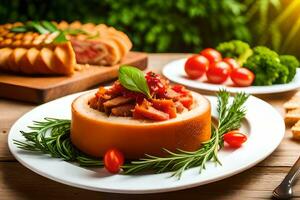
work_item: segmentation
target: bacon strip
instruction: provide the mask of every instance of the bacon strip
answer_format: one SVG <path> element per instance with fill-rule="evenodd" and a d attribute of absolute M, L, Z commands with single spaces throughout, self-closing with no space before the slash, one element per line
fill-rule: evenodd
<path fill-rule="evenodd" d="M 115 116 L 122 116 L 126 117 L 128 116 L 132 116 L 132 110 L 134 109 L 135 105 L 131 104 L 128 104 L 124 105 L 112 108 L 111 110 L 111 114 Z"/>
<path fill-rule="evenodd" d="M 151 106 L 151 103 L 144 99 L 143 103 L 140 105 L 137 104 L 134 109 L 134 114 L 133 114 L 135 118 L 144 118 L 153 120 L 158 121 L 164 121 L 170 119 L 169 114 L 168 114 L 157 109 Z"/>

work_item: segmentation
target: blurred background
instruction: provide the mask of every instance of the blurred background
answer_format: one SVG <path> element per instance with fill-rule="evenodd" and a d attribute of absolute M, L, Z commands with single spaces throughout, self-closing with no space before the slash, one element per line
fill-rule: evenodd
<path fill-rule="evenodd" d="M 76 20 L 84 22 L 104 23 L 113 26 L 126 32 L 131 38 L 134 44 L 134 50 L 150 52 L 197 52 L 205 47 L 214 47 L 220 42 L 233 39 L 237 39 L 249 42 L 252 46 L 257 45 L 265 45 L 277 51 L 281 54 L 293 54 L 300 58 L 300 18 L 300 0 L 170 0 L 166 1 L 156 0 L 124 0 L 120 1 L 110 0 L 91 0 L 87 1 L 79 0 L 47 0 L 43 1 L 37 0 L 0 0 L 0 22 L 3 23 L 19 21 L 36 20 L 54 20 L 58 21 L 65 20 L 69 22 Z"/>

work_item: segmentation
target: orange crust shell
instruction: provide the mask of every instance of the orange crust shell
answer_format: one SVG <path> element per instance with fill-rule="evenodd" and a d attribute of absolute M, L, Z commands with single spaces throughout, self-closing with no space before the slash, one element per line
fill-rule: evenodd
<path fill-rule="evenodd" d="M 165 155 L 163 148 L 173 151 L 180 149 L 188 151 L 194 151 L 200 148 L 202 142 L 208 141 L 211 136 L 211 109 L 209 101 L 200 94 L 193 93 L 197 106 L 192 110 L 180 115 L 180 117 L 162 122 L 153 122 L 137 120 L 131 118 L 119 117 L 107 117 L 105 114 L 91 108 L 87 105 L 87 101 L 94 96 L 94 92 L 79 96 L 72 104 L 71 140 L 74 145 L 83 152 L 94 157 L 100 157 L 104 155 L 105 151 L 111 148 L 116 148 L 123 152 L 126 158 L 139 158 L 143 157 L 147 154 L 161 156 Z"/>

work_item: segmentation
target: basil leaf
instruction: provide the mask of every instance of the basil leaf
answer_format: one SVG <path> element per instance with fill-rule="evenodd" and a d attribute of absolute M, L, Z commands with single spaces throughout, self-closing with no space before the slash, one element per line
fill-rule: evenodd
<path fill-rule="evenodd" d="M 53 41 L 53 43 L 61 43 L 69 41 L 68 40 L 65 36 L 64 32 L 60 31 L 58 35 Z"/>
<path fill-rule="evenodd" d="M 57 27 L 56 26 L 56 25 L 51 22 L 47 21 L 42 21 L 41 23 L 43 27 L 47 29 L 48 31 L 52 33 L 53 32 L 58 31 Z"/>
<path fill-rule="evenodd" d="M 50 32 L 37 22 L 31 21 L 33 22 L 28 22 L 26 26 L 32 27 L 38 32 L 41 34 L 45 34 Z"/>
<path fill-rule="evenodd" d="M 101 37 L 100 36 L 99 32 L 97 31 L 97 32 L 95 35 L 91 35 L 86 38 L 88 39 L 93 39 Z"/>
<path fill-rule="evenodd" d="M 81 29 L 66 29 L 62 31 L 66 34 L 73 35 L 83 34 L 87 35 L 88 33 L 85 31 Z"/>
<path fill-rule="evenodd" d="M 65 36 L 66 34 L 73 35 L 83 34 L 87 35 L 89 34 L 85 31 L 81 29 L 71 29 L 59 30 L 55 24 L 49 21 L 43 21 L 39 22 L 35 21 L 32 21 L 28 22 L 24 25 L 16 27 L 11 28 L 10 31 L 13 32 L 27 32 L 32 31 L 37 32 L 41 34 L 51 33 L 59 31 L 60 32 L 58 36 L 52 41 L 58 43 L 59 43 L 68 41 Z"/>
<path fill-rule="evenodd" d="M 143 93 L 145 95 L 149 98 L 151 98 L 150 91 L 146 80 L 144 76 L 143 72 L 138 69 L 134 67 L 128 66 L 121 66 L 119 69 L 119 80 L 122 86 L 131 91 Z"/>
<path fill-rule="evenodd" d="M 27 26 L 17 26 L 10 29 L 11 32 L 21 33 L 26 32 L 29 30 L 25 27 Z"/>

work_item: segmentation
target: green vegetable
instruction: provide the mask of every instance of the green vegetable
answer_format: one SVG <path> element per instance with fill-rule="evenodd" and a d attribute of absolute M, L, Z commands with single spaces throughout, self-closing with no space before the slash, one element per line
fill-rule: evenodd
<path fill-rule="evenodd" d="M 65 38 L 65 33 L 63 31 L 59 31 L 59 32 L 58 36 L 55 37 L 53 41 L 53 43 L 60 43 L 67 42 L 68 41 L 66 37 Z"/>
<path fill-rule="evenodd" d="M 298 68 L 300 64 L 298 60 L 295 56 L 289 55 L 281 55 L 280 57 L 279 55 L 280 63 L 283 65 L 287 66 L 289 73 L 287 78 L 287 82 L 288 82 L 292 81 L 296 73 L 296 69 Z"/>
<path fill-rule="evenodd" d="M 86 38 L 88 39 L 92 39 L 99 38 L 100 37 L 100 33 L 97 31 L 98 32 L 93 35 L 90 35 Z"/>
<path fill-rule="evenodd" d="M 80 152 L 75 148 L 71 142 L 70 137 L 70 128 L 71 122 L 70 120 L 49 118 L 45 118 L 45 121 L 39 122 L 35 120 L 33 126 L 28 126 L 32 131 L 28 132 L 21 131 L 22 135 L 26 138 L 25 142 L 14 140 L 14 144 L 16 144 L 20 149 L 37 152 L 41 152 L 45 154 L 48 154 L 52 157 L 57 158 L 61 158 L 66 161 L 77 161 L 80 165 L 85 166 L 103 166 L 102 161 L 96 159 L 86 155 Z"/>
<path fill-rule="evenodd" d="M 249 56 L 251 56 L 252 52 L 252 51 L 248 43 L 238 40 L 230 40 L 232 41 L 220 43 L 216 48 L 222 55 L 224 57 L 228 57 L 236 59 L 238 63 L 242 66 L 246 61 Z"/>
<path fill-rule="evenodd" d="M 27 32 L 32 31 L 37 32 L 41 34 L 51 33 L 59 31 L 59 33 L 57 37 L 52 41 L 55 43 L 61 43 L 66 42 L 68 41 L 65 35 L 68 34 L 72 35 L 83 34 L 89 34 L 85 31 L 80 29 L 73 29 L 59 30 L 56 26 L 56 25 L 49 21 L 44 21 L 38 22 L 34 21 L 30 21 L 25 24 L 21 26 L 14 27 L 9 30 L 12 32 L 18 32 L 16 33 Z"/>
<path fill-rule="evenodd" d="M 21 33 L 29 31 L 27 30 L 29 29 L 25 26 L 16 26 L 18 27 L 14 27 L 9 30 L 12 32 Z"/>
<path fill-rule="evenodd" d="M 218 93 L 218 108 L 217 108 L 219 117 L 218 120 L 218 127 L 216 128 L 212 127 L 212 136 L 210 140 L 204 143 L 202 147 L 198 150 L 193 152 L 178 150 L 178 153 L 172 152 L 165 150 L 170 156 L 164 157 L 158 157 L 149 155 L 145 155 L 148 157 L 135 161 L 133 161 L 129 164 L 122 166 L 126 174 L 130 174 L 145 170 L 154 170 L 159 173 L 163 172 L 172 171 L 174 176 L 180 178 L 184 170 L 194 167 L 199 167 L 199 171 L 205 169 L 205 164 L 209 161 L 213 161 L 221 165 L 217 155 L 219 149 L 223 147 L 223 136 L 226 132 L 240 128 L 241 121 L 244 117 L 246 112 L 243 106 L 248 97 L 249 96 L 243 93 L 238 93 L 235 97 L 232 104 L 229 103 L 229 93 L 223 90 Z"/>
<path fill-rule="evenodd" d="M 73 29 L 67 28 L 69 29 L 65 29 L 63 30 L 65 34 L 73 35 L 84 34 L 89 34 L 87 32 L 81 29 Z"/>
<path fill-rule="evenodd" d="M 258 46 L 251 50 L 248 44 L 237 40 L 233 40 L 233 41 L 221 43 L 216 49 L 221 52 L 224 57 L 232 57 L 237 59 L 240 63 L 246 61 L 243 66 L 251 70 L 255 75 L 255 79 L 253 85 L 259 86 L 263 85 L 284 84 L 290 82 L 294 77 L 296 73 L 296 69 L 299 65 L 299 61 L 293 56 L 286 55 L 280 56 L 275 52 L 264 46 Z"/>
<path fill-rule="evenodd" d="M 280 63 L 280 61 L 279 57 L 277 53 L 263 46 L 258 46 L 253 49 L 253 54 L 249 57 L 244 65 L 244 67 L 245 67 L 252 71 L 255 75 L 254 85 L 271 85 L 275 83 L 286 83 L 288 74 L 286 74 L 285 66 Z M 283 77 L 278 77 L 281 76 Z"/>
<path fill-rule="evenodd" d="M 31 21 L 29 22 L 26 23 L 28 24 L 24 25 L 30 29 L 32 29 L 36 31 L 41 34 L 45 34 L 50 32 L 51 31 L 47 29 L 44 27 L 38 22 Z"/>
<path fill-rule="evenodd" d="M 278 77 L 275 81 L 274 84 L 284 84 L 288 82 L 289 70 L 289 69 L 286 65 L 282 65 L 280 62 L 281 67 L 279 69 L 278 67 L 278 72 L 279 76 Z"/>
<path fill-rule="evenodd" d="M 23 25 L 14 27 L 9 30 L 12 32 L 27 32 L 32 31 L 37 32 L 41 34 L 51 33 L 56 31 L 58 30 L 56 26 L 51 22 L 45 21 L 39 22 L 33 21 L 29 21 Z"/>
<path fill-rule="evenodd" d="M 151 98 L 150 91 L 146 80 L 144 75 L 142 71 L 134 67 L 124 65 L 119 68 L 119 80 L 122 86 L 131 91 L 143 93 L 145 95 L 149 98 Z"/>
<path fill-rule="evenodd" d="M 232 40 L 232 41 L 220 43 L 216 48 L 222 55 L 224 57 L 229 57 L 234 58 L 242 65 L 252 71 L 255 75 L 255 79 L 253 85 L 261 85 L 284 84 L 290 82 L 294 77 L 296 73 L 296 69 L 299 65 L 299 62 L 296 57 L 288 55 L 279 56 L 277 53 L 264 46 L 257 46 L 252 50 L 248 44 L 239 40 Z"/>
<path fill-rule="evenodd" d="M 52 22 L 46 21 L 37 22 L 33 21 L 29 21 L 31 22 L 28 22 L 24 25 L 11 28 L 10 31 L 13 32 L 19 32 L 17 33 L 23 32 L 27 32 L 32 31 L 37 32 L 41 34 L 51 33 L 59 31 L 59 33 L 57 37 L 52 41 L 55 43 L 61 43 L 69 41 L 66 39 L 64 31 L 60 31 Z"/>
<path fill-rule="evenodd" d="M 204 143 L 202 147 L 198 150 L 193 152 L 178 150 L 178 153 L 171 152 L 167 150 L 166 151 L 170 155 L 166 157 L 159 157 L 147 155 L 147 158 L 132 162 L 122 167 L 125 171 L 126 174 L 138 172 L 144 170 L 151 169 L 155 170 L 159 173 L 163 172 L 172 171 L 174 176 L 180 177 L 184 170 L 194 167 L 199 167 L 200 171 L 205 168 L 205 164 L 209 161 L 213 161 L 220 164 L 217 155 L 218 150 L 223 147 L 223 134 L 229 131 L 239 128 L 246 112 L 245 108 L 243 106 L 249 95 L 242 93 L 238 93 L 235 97 L 232 103 L 229 103 L 229 93 L 223 90 L 217 94 L 218 100 L 218 105 L 217 109 L 218 113 L 218 125 L 216 128 L 212 126 L 212 136 L 210 140 Z M 60 158 L 66 161 L 76 162 L 83 166 L 103 166 L 103 162 L 99 159 L 88 156 L 76 149 L 71 142 L 70 137 L 70 131 L 71 121 L 64 119 L 45 118 L 45 121 L 34 121 L 34 125 L 29 127 L 31 130 L 27 132 L 20 131 L 26 140 L 25 142 L 16 140 L 14 142 L 20 149 L 47 154 L 55 158 Z"/>
<path fill-rule="evenodd" d="M 42 26 L 46 28 L 49 32 L 53 32 L 58 31 L 58 29 L 55 24 L 51 23 L 53 22 L 46 21 L 42 21 L 41 24 Z"/>

